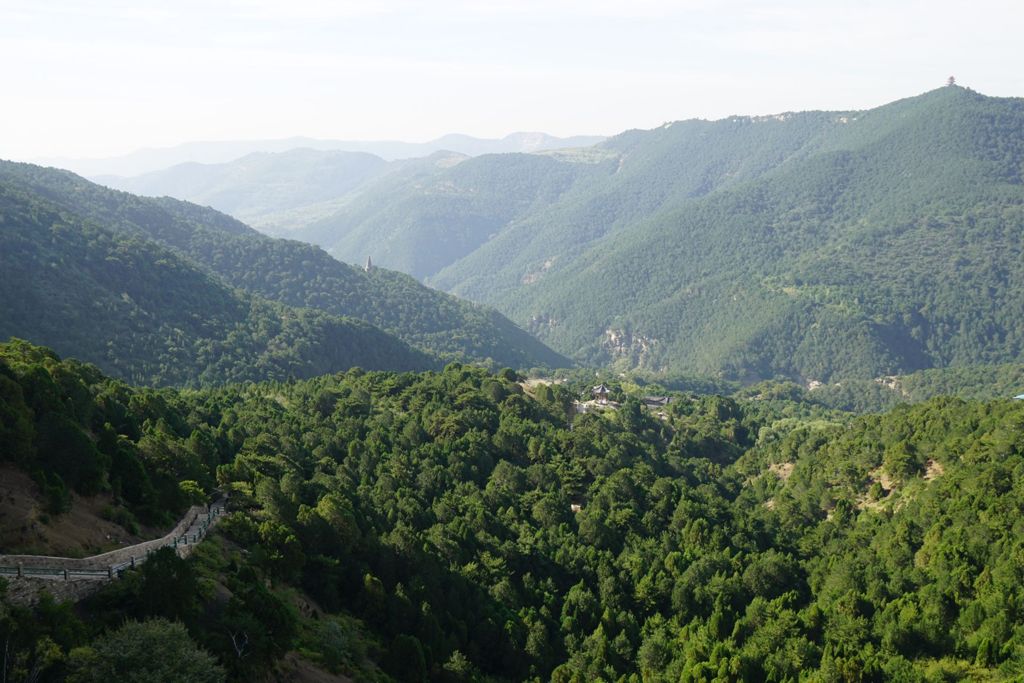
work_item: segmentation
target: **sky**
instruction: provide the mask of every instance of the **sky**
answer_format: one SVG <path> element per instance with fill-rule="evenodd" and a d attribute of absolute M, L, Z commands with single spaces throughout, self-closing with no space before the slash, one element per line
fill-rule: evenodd
<path fill-rule="evenodd" d="M 452 132 L 496 138 L 515 131 L 543 131 L 554 135 L 613 134 L 632 128 L 652 128 L 672 120 L 817 109 L 865 109 L 942 86 L 948 76 L 986 95 L 1024 96 L 1023 2 L 1012 0 L 947 1 L 869 0 L 627 0 L 464 0 L 174 0 L 0 0 L 0 158 L 103 157 L 197 140 L 275 139 L 297 136 L 350 140 L 396 139 L 419 143 Z"/>

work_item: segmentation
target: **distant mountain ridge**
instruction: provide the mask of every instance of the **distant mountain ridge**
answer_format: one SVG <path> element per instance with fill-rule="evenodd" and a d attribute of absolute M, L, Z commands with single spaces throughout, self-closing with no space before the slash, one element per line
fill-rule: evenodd
<path fill-rule="evenodd" d="M 389 171 L 393 166 L 377 156 L 363 152 L 329 151 L 301 148 L 278 153 L 254 152 L 234 161 L 218 164 L 185 163 L 135 177 L 97 176 L 92 179 L 103 185 L 143 196 L 168 196 L 211 207 L 257 226 L 264 217 L 340 199 L 359 188 L 363 184 Z"/>
<path fill-rule="evenodd" d="M 405 270 L 446 291 L 493 305 L 561 352 L 589 364 L 614 364 L 666 372 L 715 374 L 741 380 L 777 377 L 822 381 L 872 377 L 954 365 L 1021 361 L 1024 354 L 1024 99 L 986 97 L 963 87 L 951 86 L 866 111 L 785 113 L 780 115 L 672 122 L 656 129 L 628 131 L 587 149 L 527 155 L 491 155 L 371 183 L 349 202 L 293 235 L 322 245 L 344 261 L 370 252 L 380 264 Z"/>
<path fill-rule="evenodd" d="M 277 153 L 302 148 L 324 151 L 343 151 L 368 153 L 389 160 L 423 157 L 438 151 L 451 151 L 473 156 L 490 153 L 529 152 L 559 148 L 588 146 L 604 140 L 603 136 L 573 136 L 561 138 L 538 132 L 517 132 L 498 139 L 481 138 L 460 134 L 449 134 L 427 142 L 417 143 L 390 140 L 376 141 L 351 141 L 298 137 L 270 140 L 208 141 L 187 142 L 173 147 L 143 149 L 124 155 L 106 158 L 50 158 L 35 160 L 40 164 L 64 168 L 88 177 L 101 176 L 134 176 L 164 169 L 183 163 L 217 164 L 229 162 L 256 152 Z"/>
<path fill-rule="evenodd" d="M 591 147 L 469 157 L 448 152 L 402 162 L 335 198 L 264 214 L 265 226 L 322 246 L 339 259 L 360 264 L 369 254 L 380 266 L 399 269 L 448 292 L 491 305 L 565 355 L 585 363 L 681 374 L 709 374 L 742 381 L 786 377 L 805 383 L 865 379 L 933 368 L 1024 361 L 1024 99 L 987 97 L 963 87 L 950 86 L 865 111 L 816 111 L 671 122 L 653 130 L 630 130 Z"/>
<path fill-rule="evenodd" d="M 512 154 L 479 156 L 454 163 L 423 165 L 370 182 L 359 194 L 327 214 L 291 232 L 290 236 L 320 245 L 341 260 L 351 262 L 364 253 L 374 255 L 376 262 L 425 280 L 487 244 L 509 226 L 558 204 L 578 186 L 585 186 L 591 178 L 608 172 L 609 161 L 580 162 L 542 154 Z"/>

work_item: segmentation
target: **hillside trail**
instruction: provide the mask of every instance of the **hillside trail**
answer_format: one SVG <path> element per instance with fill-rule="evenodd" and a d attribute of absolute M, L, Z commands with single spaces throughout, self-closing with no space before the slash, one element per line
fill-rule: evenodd
<path fill-rule="evenodd" d="M 180 558 L 187 557 L 226 513 L 226 498 L 221 498 L 209 505 L 191 507 L 168 534 L 162 537 L 89 557 L 79 558 L 33 555 L 0 555 L 0 577 L 10 582 L 8 590 L 9 596 L 20 602 L 31 602 L 44 582 L 54 586 L 44 586 L 47 591 L 68 599 L 78 599 L 96 589 L 82 587 L 83 581 L 95 585 L 117 578 L 124 569 L 140 566 L 153 553 L 164 547 L 172 547 Z M 62 584 L 69 586 L 66 590 L 55 589 Z"/>

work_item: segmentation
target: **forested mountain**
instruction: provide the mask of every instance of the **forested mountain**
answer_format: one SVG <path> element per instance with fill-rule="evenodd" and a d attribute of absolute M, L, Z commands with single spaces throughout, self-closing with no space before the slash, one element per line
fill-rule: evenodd
<path fill-rule="evenodd" d="M 377 254 L 380 262 L 429 279 L 447 265 L 483 261 L 496 270 L 540 261 L 519 274 L 516 283 L 536 281 L 559 260 L 570 259 L 593 240 L 616 228 L 624 229 L 668 203 L 690 199 L 757 176 L 796 153 L 805 140 L 830 126 L 834 115 L 811 113 L 798 115 L 796 125 L 747 128 L 704 121 L 677 122 L 653 131 L 629 131 L 591 148 L 536 155 L 501 155 L 480 157 L 454 167 L 423 168 L 417 176 L 369 184 L 355 201 L 340 208 L 336 213 L 296 232 L 295 236 L 322 245 L 343 260 L 355 260 L 361 252 Z M 435 256 L 413 248 L 424 234 L 447 240 L 446 231 L 461 239 L 468 232 L 475 251 L 453 250 L 445 240 Z M 443 276 L 437 280 L 447 287 L 452 284 Z"/>
<path fill-rule="evenodd" d="M 273 378 L 308 377 L 355 366 L 406 369 L 431 367 L 436 360 L 362 321 L 333 316 L 315 310 L 290 308 L 230 288 L 191 262 L 151 240 L 109 230 L 37 193 L 25 192 L 13 183 L 0 183 L 0 338 L 22 337 L 94 363 L 115 376 L 138 383 L 193 385 Z"/>
<path fill-rule="evenodd" d="M 362 168 L 358 189 L 331 200 L 329 184 L 286 182 L 324 152 L 294 154 L 295 169 L 270 173 L 265 196 L 231 182 L 224 192 L 246 194 L 244 202 L 268 211 L 267 221 L 305 226 L 291 234 L 323 246 L 339 259 L 395 267 L 452 293 L 494 306 L 562 353 L 587 364 L 646 369 L 667 374 L 703 374 L 744 381 L 781 376 L 806 382 L 864 379 L 940 367 L 1021 361 L 1024 350 L 1024 230 L 1024 106 L 1019 99 L 990 98 L 955 85 L 867 111 L 790 113 L 773 116 L 675 122 L 650 131 L 629 131 L 586 149 L 465 157 L 446 153 L 393 165 L 386 172 Z M 271 280 L 254 284 L 249 267 L 253 254 L 229 263 L 221 257 L 217 272 L 235 284 L 288 303 L 320 305 L 322 291 Z M 427 349 L 424 337 L 342 305 L 326 311 L 359 316 Z M 533 364 L 520 355 L 514 363 L 486 350 L 487 340 L 469 353 L 511 365 Z M 473 339 L 500 339 L 503 333 L 471 333 Z M 211 252 L 206 244 L 189 255 L 202 259 Z"/>
<path fill-rule="evenodd" d="M 1024 184 L 1024 102 L 988 97 L 954 85 L 869 111 L 804 113 L 671 123 L 652 131 L 631 131 L 603 142 L 580 157 L 563 154 L 526 164 L 518 157 L 482 157 L 378 195 L 369 187 L 360 197 L 360 214 L 333 239 L 354 253 L 334 252 L 343 259 L 371 249 L 359 235 L 377 236 L 381 263 L 391 256 L 441 289 L 494 305 L 562 352 L 592 364 L 614 363 L 672 373 L 713 373 L 744 380 L 784 375 L 801 381 L 865 378 L 951 365 L 1019 361 L 1024 351 Z M 521 165 L 521 184 L 503 175 Z M 321 244 L 333 238 L 322 232 L 312 236 Z M 438 238 L 448 231 L 458 248 Z M 414 244 L 415 259 L 403 255 Z"/>
<path fill-rule="evenodd" d="M 609 363 L 670 373 L 715 374 L 741 380 L 785 376 L 802 382 L 874 377 L 953 365 L 1020 361 L 1024 350 L 1024 255 L 1021 244 L 1024 209 L 1024 106 L 1019 99 L 991 98 L 953 85 L 869 111 L 788 113 L 775 116 L 675 122 L 650 131 L 629 131 L 584 151 L 476 157 L 449 167 L 437 163 L 371 182 L 336 212 L 293 234 L 322 245 L 342 260 L 357 261 L 369 254 L 379 263 L 409 272 L 444 290 L 495 306 L 561 352 L 593 365 Z"/>
<path fill-rule="evenodd" d="M 809 130 L 804 144 L 780 164 L 744 182 L 734 182 L 732 166 L 720 168 L 725 184 L 701 198 L 678 201 L 623 225 L 607 223 L 604 233 L 567 250 L 565 224 L 553 223 L 526 238 L 510 230 L 433 280 L 456 292 L 495 303 L 558 348 L 595 361 L 616 360 L 657 368 L 724 373 L 736 377 L 784 375 L 809 379 L 877 376 L 929 367 L 1020 360 L 1024 347 L 1024 188 L 1024 101 L 988 98 L 954 86 L 868 112 L 828 117 L 827 134 L 818 134 L 824 114 L 715 123 L 766 139 L 773 130 L 796 126 Z M 525 286 L 522 277 L 553 261 L 542 277 Z"/>
<path fill-rule="evenodd" d="M 291 306 L 314 308 L 332 315 L 358 318 L 395 335 L 430 354 L 515 367 L 561 366 L 568 362 L 496 312 L 428 288 L 405 275 L 373 268 L 369 274 L 335 260 L 321 250 L 304 243 L 267 238 L 225 214 L 176 200 L 142 198 L 100 187 L 68 172 L 22 164 L 0 163 L 0 184 L 23 197 L 37 198 L 114 233 L 118 238 L 129 236 L 138 241 L 154 240 L 177 253 L 191 269 L 203 268 L 235 288 Z M 101 356 L 78 351 L 49 336 L 45 340 L 63 353 L 72 350 L 83 358 L 97 362 Z M 63 325 L 57 318 L 48 324 Z M 43 342 L 27 333 L 20 335 Z M 89 334 L 82 330 L 83 343 Z"/>
<path fill-rule="evenodd" d="M 516 375 L 451 364 L 441 373 L 404 374 L 352 371 L 296 383 L 271 383 L 198 391 L 135 389 L 105 378 L 94 369 L 21 343 L 0 345 L 0 457 L 36 474 L 53 515 L 60 514 L 69 492 L 111 494 L 123 518 L 170 518 L 217 485 L 231 492 L 232 513 L 187 562 L 162 553 L 73 611 L 45 599 L 33 610 L 0 604 L 0 635 L 8 645 L 6 673 L 38 671 L 53 680 L 94 681 L 135 666 L 159 667 L 206 649 L 208 680 L 258 680 L 289 656 L 360 681 L 837 680 L 883 681 L 1012 680 L 1024 675 L 1024 532 L 1024 401 L 967 402 L 947 398 L 860 418 L 778 398 L 744 400 L 680 395 L 656 417 L 614 385 L 620 408 L 568 418 L 575 392 L 559 385 L 523 389 Z M 164 633 L 157 658 L 119 645 L 155 636 Z M 173 638 L 165 618 L 182 623 Z"/>

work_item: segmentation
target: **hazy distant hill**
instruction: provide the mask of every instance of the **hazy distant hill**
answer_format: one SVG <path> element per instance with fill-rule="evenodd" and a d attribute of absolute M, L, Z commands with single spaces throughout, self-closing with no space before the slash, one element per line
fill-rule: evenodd
<path fill-rule="evenodd" d="M 421 164 L 368 184 L 358 195 L 332 213 L 293 232 L 291 236 L 321 245 L 343 261 L 356 261 L 361 254 L 369 254 L 382 265 L 425 279 L 473 252 L 520 218 L 540 213 L 556 203 L 576 184 L 593 177 L 607 174 L 614 160 L 586 157 L 586 161 L 571 160 L 536 154 L 511 154 L 507 155 L 488 155 L 462 160 L 443 158 L 432 164 Z"/>
<path fill-rule="evenodd" d="M 326 216 L 294 232 L 293 236 L 324 246 L 341 260 L 354 261 L 362 254 L 371 254 L 383 265 L 436 281 L 443 288 L 454 287 L 479 272 L 481 290 L 512 288 L 538 281 L 553 267 L 573 257 L 583 247 L 609 231 L 629 225 L 674 202 L 685 201 L 755 177 L 781 163 L 805 143 L 806 137 L 831 126 L 831 114 L 798 114 L 799 125 L 753 127 L 748 130 L 728 123 L 700 121 L 678 122 L 654 131 L 629 131 L 591 148 L 532 155 L 487 155 L 453 166 L 432 167 L 404 180 L 390 176 L 365 185 L 358 196 Z M 458 264 L 465 256 L 468 273 L 463 275 Z M 438 274 L 451 265 L 455 270 L 452 276 Z M 478 270 L 474 264 L 484 259 L 489 265 Z M 488 272 L 511 278 L 491 280 Z M 474 290 L 473 297 L 486 296 Z"/>
<path fill-rule="evenodd" d="M 120 235 L 143 240 L 154 240 L 187 258 L 190 267 L 201 266 L 233 287 L 292 306 L 310 307 L 332 315 L 358 318 L 383 329 L 430 354 L 469 361 L 484 361 L 500 366 L 524 367 L 565 365 L 567 361 L 496 312 L 428 288 L 408 276 L 376 268 L 369 273 L 336 261 L 323 251 L 307 244 L 265 237 L 232 218 L 212 210 L 172 199 L 149 199 L 103 188 L 68 172 L 22 164 L 0 163 L 0 183 L 31 196 L 44 198 L 54 206 Z"/>
<path fill-rule="evenodd" d="M 168 196 L 212 207 L 246 221 L 254 221 L 264 216 L 341 198 L 371 178 L 386 172 L 390 164 L 379 157 L 363 152 L 321 151 L 309 149 L 297 149 L 280 153 L 253 153 L 234 161 L 221 164 L 203 164 L 191 162 L 134 177 L 98 176 L 93 179 L 103 185 L 145 196 Z"/>
<path fill-rule="evenodd" d="M 164 169 L 184 163 L 218 164 L 235 160 L 255 152 L 284 152 L 298 148 L 369 153 L 388 160 L 422 157 L 438 151 L 451 151 L 469 155 L 492 153 L 525 152 L 592 145 L 605 139 L 599 136 L 575 136 L 560 138 L 537 132 L 517 132 L 498 139 L 485 139 L 459 134 L 451 134 L 423 143 L 412 143 L 399 141 L 357 141 L 329 140 L 300 137 L 274 140 L 212 141 L 190 142 L 167 148 L 148 148 L 117 157 L 93 159 L 53 158 L 37 160 L 41 163 L 67 169 L 90 177 L 103 175 L 134 176 Z"/>

